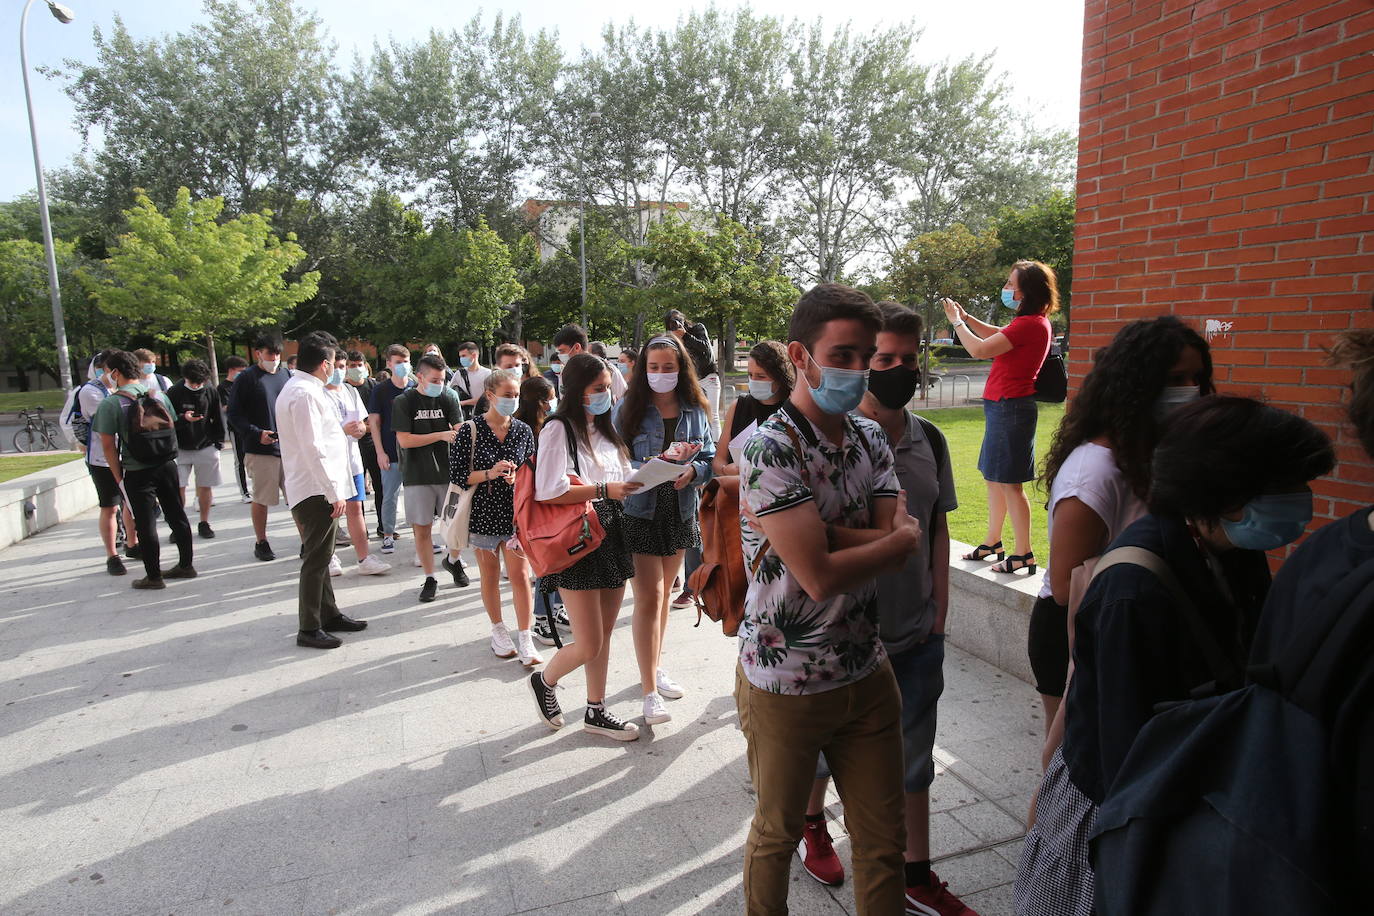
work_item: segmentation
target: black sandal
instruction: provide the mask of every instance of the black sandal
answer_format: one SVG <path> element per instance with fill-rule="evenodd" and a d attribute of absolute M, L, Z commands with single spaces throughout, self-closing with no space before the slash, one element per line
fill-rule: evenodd
<path fill-rule="evenodd" d="M 973 561 L 982 561 L 995 553 L 999 562 L 1005 559 L 1005 554 L 1001 540 L 992 545 L 981 544 L 969 553 L 962 556 L 962 560 Z"/>
<path fill-rule="evenodd" d="M 1035 575 L 1037 566 L 1033 552 L 1022 555 L 1012 555 L 991 566 L 992 572 L 1007 574 L 1013 574 L 1023 569 L 1028 570 L 1028 575 Z"/>

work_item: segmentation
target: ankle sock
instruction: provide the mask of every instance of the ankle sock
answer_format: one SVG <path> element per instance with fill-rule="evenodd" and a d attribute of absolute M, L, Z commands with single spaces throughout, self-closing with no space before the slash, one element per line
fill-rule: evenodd
<path fill-rule="evenodd" d="M 915 862 L 906 862 L 904 866 L 905 872 L 905 882 L 908 887 L 923 886 L 929 886 L 931 878 L 930 860 Z"/>
<path fill-rule="evenodd" d="M 815 815 L 809 814 L 805 814 L 805 819 L 808 824 L 823 823 L 825 818 L 824 812 Z"/>

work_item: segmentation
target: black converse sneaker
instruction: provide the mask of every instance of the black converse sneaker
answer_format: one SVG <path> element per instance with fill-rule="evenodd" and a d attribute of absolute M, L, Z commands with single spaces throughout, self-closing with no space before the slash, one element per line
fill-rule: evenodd
<path fill-rule="evenodd" d="M 555 692 L 555 688 L 547 685 L 544 680 L 541 672 L 536 671 L 531 674 L 528 682 L 534 695 L 540 716 L 551 729 L 560 729 L 565 723 Z"/>
<path fill-rule="evenodd" d="M 633 741 L 639 737 L 639 727 L 633 723 L 623 721 L 610 712 L 601 704 L 588 704 L 584 718 L 584 730 L 624 742 Z"/>
<path fill-rule="evenodd" d="M 547 646 L 555 645 L 555 640 L 553 631 L 548 617 L 536 617 L 534 621 L 532 629 L 534 637 Z"/>

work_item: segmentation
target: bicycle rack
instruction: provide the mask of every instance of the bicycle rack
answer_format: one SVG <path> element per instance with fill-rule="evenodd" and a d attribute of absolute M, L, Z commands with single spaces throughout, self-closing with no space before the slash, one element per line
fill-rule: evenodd
<path fill-rule="evenodd" d="M 965 396 L 964 401 L 971 400 L 971 376 L 960 374 L 949 377 L 950 382 L 949 387 L 951 394 L 951 403 L 959 403 L 954 397 L 954 390 L 961 379 L 964 384 Z"/>

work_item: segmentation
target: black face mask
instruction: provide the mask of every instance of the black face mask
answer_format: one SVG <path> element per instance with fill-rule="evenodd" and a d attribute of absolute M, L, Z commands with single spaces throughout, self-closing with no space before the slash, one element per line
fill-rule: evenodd
<path fill-rule="evenodd" d="M 917 370 L 898 365 L 885 370 L 870 370 L 868 381 L 868 389 L 884 407 L 895 410 L 904 408 L 914 395 L 920 379 L 920 374 Z"/>

